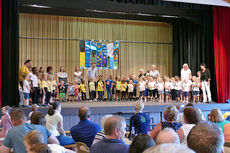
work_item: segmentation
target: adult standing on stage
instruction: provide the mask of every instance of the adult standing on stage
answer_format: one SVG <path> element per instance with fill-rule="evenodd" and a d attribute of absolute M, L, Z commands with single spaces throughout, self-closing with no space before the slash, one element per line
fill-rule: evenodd
<path fill-rule="evenodd" d="M 211 99 L 210 84 L 211 77 L 210 70 L 206 68 L 206 64 L 202 63 L 201 65 L 200 63 L 200 74 L 201 86 L 203 94 L 203 102 L 207 102 L 207 95 L 208 97 L 208 101 L 209 101 L 213 100 Z"/>
<path fill-rule="evenodd" d="M 64 91 L 66 96 L 68 85 L 68 75 L 64 70 L 64 66 L 61 66 L 60 68 L 60 72 L 57 73 L 57 81 L 59 85 L 61 82 L 62 81 L 64 81 L 65 90 Z"/>
<path fill-rule="evenodd" d="M 20 68 L 19 73 L 19 79 L 21 87 L 23 88 L 23 80 L 22 75 L 24 74 L 28 74 L 29 76 L 30 73 L 29 68 L 31 68 L 31 62 L 32 64 L 31 59 L 30 61 L 29 59 L 25 61 L 23 66 Z"/>
<path fill-rule="evenodd" d="M 141 70 L 138 72 L 140 72 L 139 77 L 140 79 L 142 76 L 146 76 L 146 74 L 143 69 L 139 69 Z"/>
<path fill-rule="evenodd" d="M 151 65 L 151 71 L 149 73 L 151 77 L 159 77 L 160 75 L 159 71 L 157 70 L 155 65 Z"/>
<path fill-rule="evenodd" d="M 53 75 L 53 71 L 52 73 L 53 69 L 52 66 L 48 66 L 46 70 L 47 70 L 47 74 L 49 75 Z"/>
<path fill-rule="evenodd" d="M 182 81 L 186 80 L 190 80 L 192 76 L 191 70 L 190 70 L 188 65 L 186 62 L 184 65 L 183 63 L 183 68 L 181 70 L 181 79 Z"/>
<path fill-rule="evenodd" d="M 75 69 L 74 76 L 74 80 L 77 80 L 79 85 L 80 84 L 81 84 L 82 75 L 82 71 L 81 73 L 79 66 L 76 66 Z"/>

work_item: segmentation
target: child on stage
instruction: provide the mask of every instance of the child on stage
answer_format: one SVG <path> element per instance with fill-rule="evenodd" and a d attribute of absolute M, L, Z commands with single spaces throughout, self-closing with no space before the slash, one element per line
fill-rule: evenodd
<path fill-rule="evenodd" d="M 95 101 L 96 97 L 96 96 L 95 82 L 93 81 L 96 81 L 92 78 L 90 78 L 89 88 L 90 90 L 90 99 L 91 101 Z"/>
<path fill-rule="evenodd" d="M 104 91 L 104 83 L 102 79 L 102 76 L 99 76 L 99 79 L 97 83 L 98 99 L 98 101 L 103 101 Z"/>
<path fill-rule="evenodd" d="M 133 99 L 133 97 L 134 85 L 132 80 L 129 80 L 128 87 L 128 98 L 131 102 Z"/>
<path fill-rule="evenodd" d="M 69 101 L 73 101 L 74 99 L 75 94 L 74 93 L 74 84 L 71 82 L 70 82 L 68 87 L 69 91 Z"/>
<path fill-rule="evenodd" d="M 136 78 L 136 75 L 133 75 L 132 80 L 133 80 L 134 88 L 133 94 L 133 98 L 138 98 L 135 96 L 137 96 L 136 92 L 137 94 L 137 88 L 138 82 Z"/>
<path fill-rule="evenodd" d="M 165 92 L 166 98 L 166 102 L 169 102 L 170 100 L 171 92 L 170 94 L 171 88 L 171 84 L 172 84 L 169 79 L 169 77 L 166 77 L 165 84 Z"/>
<path fill-rule="evenodd" d="M 188 96 L 190 89 L 191 84 L 189 83 L 187 79 L 185 79 L 182 84 L 183 98 L 183 102 L 188 103 Z"/>
<path fill-rule="evenodd" d="M 113 97 L 112 96 L 112 86 L 113 82 L 112 79 L 112 75 L 107 75 L 107 79 L 105 80 L 107 95 L 107 100 L 112 101 Z"/>
<path fill-rule="evenodd" d="M 23 102 L 23 107 L 29 107 L 30 92 L 30 86 L 28 81 L 29 79 L 29 75 L 28 74 L 24 74 L 22 75 L 23 81 L 23 97 L 24 95 Z"/>
<path fill-rule="evenodd" d="M 195 76 L 194 81 L 192 84 L 192 88 L 193 102 L 199 102 L 199 96 L 200 92 L 199 94 L 200 90 L 199 87 L 200 89 L 200 84 L 199 79 L 200 78 L 196 77 Z"/>
<path fill-rule="evenodd" d="M 116 85 L 116 100 L 119 101 L 121 100 L 121 90 L 122 86 L 120 77 L 118 75 L 116 82 L 115 87 Z"/>
<path fill-rule="evenodd" d="M 65 90 L 64 81 L 62 81 L 60 82 L 59 91 L 59 97 L 61 102 L 64 102 L 65 100 L 66 95 L 65 94 Z"/>
<path fill-rule="evenodd" d="M 144 100 L 142 99 L 144 98 L 146 102 L 145 89 L 146 83 L 143 79 L 144 77 L 143 75 L 140 79 L 139 84 L 139 94 L 140 100 Z"/>
<path fill-rule="evenodd" d="M 85 101 L 86 99 L 86 87 L 85 82 L 82 78 L 81 83 L 79 87 L 81 92 L 82 101 Z"/>
<path fill-rule="evenodd" d="M 43 73 L 41 76 L 42 79 L 41 84 L 42 88 L 41 86 L 42 94 L 42 106 L 47 106 L 46 103 L 46 99 L 48 90 L 47 79 L 47 74 Z"/>
<path fill-rule="evenodd" d="M 182 100 L 181 92 L 182 88 L 182 84 L 179 77 L 177 75 L 175 78 L 175 85 L 176 99 L 178 103 L 180 100 Z"/>
<path fill-rule="evenodd" d="M 75 80 L 74 85 L 74 93 L 75 97 L 74 95 L 74 101 L 80 101 L 80 95 L 78 82 L 79 81 Z"/>
<path fill-rule="evenodd" d="M 152 77 L 150 77 L 150 79 L 148 83 L 148 87 L 149 91 L 150 101 L 153 101 L 155 97 L 154 92 L 155 87 L 155 83 Z"/>
<path fill-rule="evenodd" d="M 51 94 L 52 100 L 50 101 L 55 102 L 56 101 L 57 93 L 57 83 L 55 79 L 54 81 L 53 75 L 51 75 L 52 85 L 52 96 Z"/>
<path fill-rule="evenodd" d="M 121 83 L 121 100 L 126 100 L 126 91 L 127 85 L 125 80 L 122 80 Z"/>
<path fill-rule="evenodd" d="M 162 78 L 158 78 L 157 88 L 159 96 L 159 102 L 164 102 L 164 82 Z"/>

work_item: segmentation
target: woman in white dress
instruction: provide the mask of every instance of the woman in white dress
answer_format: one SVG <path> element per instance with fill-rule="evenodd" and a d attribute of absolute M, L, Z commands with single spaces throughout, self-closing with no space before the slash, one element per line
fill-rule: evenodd
<path fill-rule="evenodd" d="M 81 72 L 79 67 L 77 65 L 75 68 L 74 76 L 74 80 L 77 80 L 78 84 L 81 84 L 82 74 L 82 72 Z"/>

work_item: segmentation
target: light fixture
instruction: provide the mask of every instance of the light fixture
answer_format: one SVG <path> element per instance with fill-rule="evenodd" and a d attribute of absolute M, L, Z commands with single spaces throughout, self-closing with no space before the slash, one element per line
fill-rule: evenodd
<path fill-rule="evenodd" d="M 50 6 L 36 5 L 37 4 L 30 5 L 24 4 L 23 6 L 33 7 L 38 8 L 47 8 L 45 9 L 52 8 Z"/>

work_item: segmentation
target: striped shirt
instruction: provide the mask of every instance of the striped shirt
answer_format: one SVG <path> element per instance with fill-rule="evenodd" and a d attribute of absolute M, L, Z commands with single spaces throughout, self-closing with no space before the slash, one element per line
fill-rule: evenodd
<path fill-rule="evenodd" d="M 103 129 L 102 131 L 98 132 L 95 136 L 94 141 L 93 139 L 93 144 L 92 145 L 105 138 L 105 134 Z"/>

